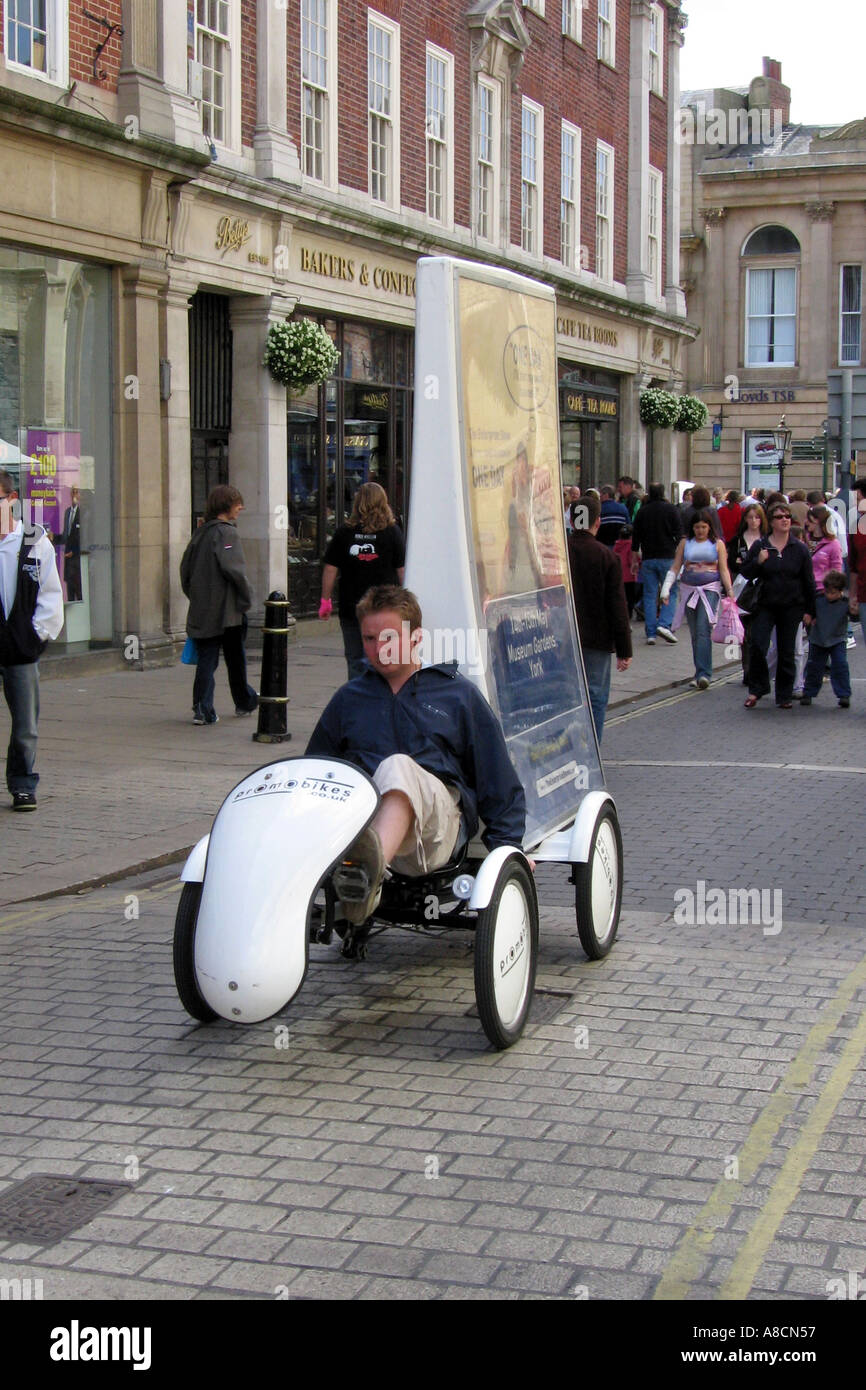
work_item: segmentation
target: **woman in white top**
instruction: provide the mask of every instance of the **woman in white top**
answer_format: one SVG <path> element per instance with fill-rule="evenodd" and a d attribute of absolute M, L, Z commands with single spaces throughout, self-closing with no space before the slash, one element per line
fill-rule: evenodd
<path fill-rule="evenodd" d="M 705 508 L 694 514 L 689 523 L 687 536 L 680 541 L 671 569 L 666 577 L 661 596 L 664 601 L 681 569 L 678 609 L 672 625 L 675 630 L 681 625 L 685 614 L 689 628 L 695 665 L 695 677 L 690 686 L 703 691 L 709 687 L 712 675 L 712 632 L 722 592 L 732 598 L 732 585 L 724 542 L 712 534 L 711 516 Z"/>

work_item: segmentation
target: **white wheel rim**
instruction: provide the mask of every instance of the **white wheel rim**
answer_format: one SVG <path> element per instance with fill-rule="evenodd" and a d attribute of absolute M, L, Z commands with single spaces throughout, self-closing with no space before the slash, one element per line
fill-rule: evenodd
<path fill-rule="evenodd" d="M 516 882 L 511 881 L 505 887 L 499 902 L 493 936 L 493 963 L 494 993 L 497 1012 L 504 1027 L 512 1026 L 519 1016 L 527 996 L 531 956 L 531 933 L 529 912 L 525 894 Z"/>
<path fill-rule="evenodd" d="M 606 817 L 598 828 L 592 852 L 590 872 L 590 898 L 593 928 L 599 945 L 604 945 L 615 927 L 618 890 L 619 855 L 617 841 L 612 822 Z"/>

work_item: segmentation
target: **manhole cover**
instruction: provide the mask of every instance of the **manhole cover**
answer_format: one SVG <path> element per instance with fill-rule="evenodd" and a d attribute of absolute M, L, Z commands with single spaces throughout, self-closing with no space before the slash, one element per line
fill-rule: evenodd
<path fill-rule="evenodd" d="M 528 1020 L 528 1025 L 547 1022 L 556 1016 L 575 996 L 570 992 L 539 988 L 533 991 L 533 998 Z M 477 1006 L 473 1004 L 466 1012 L 467 1017 L 478 1017 Z"/>
<path fill-rule="evenodd" d="M 54 1244 L 73 1231 L 84 1225 L 130 1190 L 128 1183 L 111 1183 L 98 1180 L 36 1175 L 18 1181 L 0 1194 L 0 1239 L 40 1245 Z"/>

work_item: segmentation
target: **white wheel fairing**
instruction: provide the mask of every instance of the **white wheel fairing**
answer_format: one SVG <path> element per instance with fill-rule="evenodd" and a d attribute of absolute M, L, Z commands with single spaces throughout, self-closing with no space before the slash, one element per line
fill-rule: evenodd
<path fill-rule="evenodd" d="M 590 889 L 593 925 L 599 945 L 604 945 L 610 936 L 616 924 L 619 874 L 619 855 L 617 841 L 613 825 L 608 818 L 601 820 L 591 851 L 590 866 Z"/>
<path fill-rule="evenodd" d="M 494 994 L 499 1017 L 506 1028 L 511 1027 L 519 1016 L 526 999 L 531 961 L 531 920 L 525 895 L 518 882 L 510 881 L 505 885 L 498 905 L 494 931 L 493 974 Z"/>

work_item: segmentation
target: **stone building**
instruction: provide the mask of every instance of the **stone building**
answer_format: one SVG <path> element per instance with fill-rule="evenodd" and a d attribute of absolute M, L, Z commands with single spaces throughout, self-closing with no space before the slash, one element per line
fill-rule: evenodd
<path fill-rule="evenodd" d="M 866 165 L 866 121 L 835 127 L 802 126 L 790 121 L 790 91 L 782 82 L 780 63 L 765 57 L 762 72 L 747 88 L 684 93 L 682 121 L 682 266 L 689 316 L 702 330 L 687 352 L 688 388 L 705 400 L 715 425 L 692 437 L 686 476 L 723 489 L 778 485 L 780 459 L 772 437 L 782 415 L 794 435 L 784 471 L 785 489 L 835 486 L 840 480 L 833 464 L 857 442 L 840 399 L 857 384 L 863 359 L 862 283 L 866 244 L 864 197 Z M 823 445 L 825 425 L 828 442 L 826 467 Z"/>
<path fill-rule="evenodd" d="M 178 581 L 178 560 L 212 485 L 229 480 L 245 494 L 243 530 L 257 596 L 288 584 L 295 613 L 316 611 L 323 548 L 363 479 L 378 478 L 405 515 L 411 483 L 415 265 L 420 254 L 444 253 L 507 266 L 556 286 L 564 479 L 589 485 L 627 473 L 668 479 L 676 467 L 670 440 L 648 441 L 638 421 L 638 392 L 650 382 L 680 387 L 689 328 L 679 279 L 679 55 L 685 22 L 677 0 L 488 0 L 363 4 L 346 0 L 109 0 L 87 15 L 69 0 L 52 0 L 40 25 L 28 0 L 3 0 L 0 42 L 0 452 L 59 539 L 72 487 L 79 488 L 82 523 L 82 598 L 69 597 L 64 640 L 73 648 L 124 643 L 147 664 L 171 658 L 187 612 Z M 261 367 L 268 326 L 293 314 L 318 319 L 341 349 L 337 376 L 323 387 L 290 397 Z"/>

